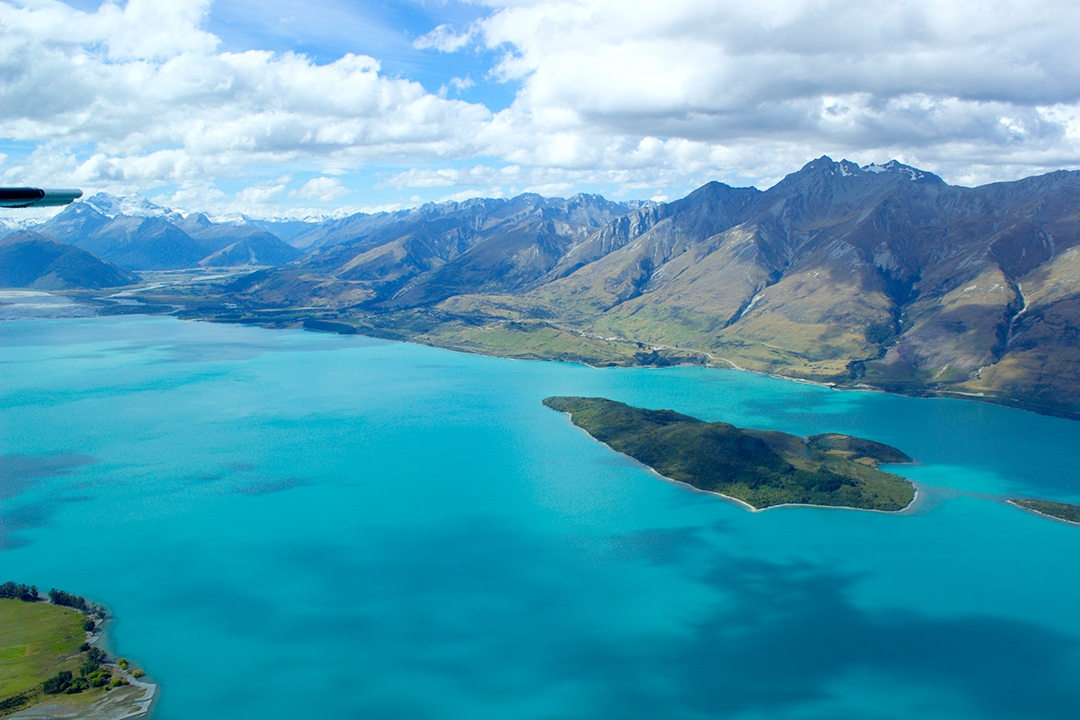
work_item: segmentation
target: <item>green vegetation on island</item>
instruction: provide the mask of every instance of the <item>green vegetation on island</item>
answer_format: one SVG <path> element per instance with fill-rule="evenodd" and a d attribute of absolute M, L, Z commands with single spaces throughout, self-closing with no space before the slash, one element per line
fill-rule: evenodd
<path fill-rule="evenodd" d="M 1010 499 L 1010 503 L 1027 510 L 1075 524 L 1080 524 L 1080 505 L 1035 499 Z"/>
<path fill-rule="evenodd" d="M 49 602 L 39 595 L 36 587 L 8 582 L 0 584 L 0 717 L 64 696 L 78 696 L 64 704 L 100 708 L 103 694 L 130 685 L 127 660 L 111 662 L 103 650 L 92 643 L 99 624 L 105 617 L 104 608 L 75 595 L 54 589 L 49 592 Z M 111 704 L 118 706 L 132 700 L 126 696 Z M 146 695 L 141 688 L 138 695 Z"/>
<path fill-rule="evenodd" d="M 806 439 L 781 432 L 745 430 L 723 422 L 707 422 L 668 410 L 646 410 L 603 398 L 549 397 L 543 401 L 547 407 L 569 414 L 573 423 L 615 450 L 635 458 L 667 478 L 741 501 L 757 509 L 783 504 L 803 504 L 898 512 L 914 500 L 915 488 L 908 480 L 878 470 L 878 462 L 912 462 L 902 451 L 880 443 L 837 434 L 816 435 Z"/>

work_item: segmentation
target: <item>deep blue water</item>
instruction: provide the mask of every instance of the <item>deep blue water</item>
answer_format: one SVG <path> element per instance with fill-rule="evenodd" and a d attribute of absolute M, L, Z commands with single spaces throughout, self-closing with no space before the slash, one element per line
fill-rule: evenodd
<path fill-rule="evenodd" d="M 1080 704 L 1080 528 L 1035 516 L 999 502 L 1005 493 L 1080 501 L 1080 423 L 976 403 L 836 391 L 730 371 L 695 369 L 597 369 L 547 362 L 514 362 L 360 338 L 130 317 L 0 322 L 0 578 L 66 589 L 107 604 L 118 618 L 111 631 L 116 651 L 139 660 L 163 687 L 154 720 L 317 718 L 499 719 L 610 718 L 1076 718 Z M 922 464 L 898 470 L 920 483 L 922 500 L 914 513 L 899 516 L 842 510 L 783 508 L 757 513 L 661 480 L 602 446 L 539 402 L 553 394 L 600 395 L 638 405 L 793 433 L 846 432 L 896 445 Z"/>

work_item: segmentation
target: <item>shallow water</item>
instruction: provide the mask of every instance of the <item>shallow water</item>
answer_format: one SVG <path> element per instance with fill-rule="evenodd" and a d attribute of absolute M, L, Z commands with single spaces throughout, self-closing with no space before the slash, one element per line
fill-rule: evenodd
<path fill-rule="evenodd" d="M 1079 528 L 1038 517 L 999 502 L 1005 493 L 1080 501 L 1080 423 L 970 402 L 835 391 L 737 372 L 686 368 L 600 370 L 565 364 L 500 360 L 361 338 L 131 317 L 0 322 L 0 577 L 80 593 L 111 606 L 115 649 L 142 662 L 163 688 L 154 720 L 277 718 L 1074 718 L 1080 698 Z M 797 433 L 846 432 L 896 445 L 922 464 L 897 470 L 921 483 L 916 511 L 900 516 L 842 510 L 781 508 L 759 513 L 665 482 L 592 440 L 539 401 L 555 394 L 596 395 L 746 426 Z"/>

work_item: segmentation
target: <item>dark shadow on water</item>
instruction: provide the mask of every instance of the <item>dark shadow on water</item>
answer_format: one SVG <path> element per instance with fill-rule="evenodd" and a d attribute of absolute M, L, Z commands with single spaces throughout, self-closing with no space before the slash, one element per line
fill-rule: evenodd
<path fill-rule="evenodd" d="M 853 580 L 815 567 L 794 567 L 755 561 L 726 559 L 718 562 L 709 581 L 734 601 L 696 625 L 692 640 L 672 648 L 661 648 L 678 697 L 698 711 L 718 716 L 777 711 L 827 697 L 829 683 L 855 672 L 867 672 L 901 683 L 939 688 L 944 693 L 961 696 L 985 718 L 1074 718 L 1080 697 L 1073 675 L 1079 644 L 1077 639 L 1037 626 L 1003 618 L 976 616 L 942 619 L 906 612 L 867 613 L 848 602 L 846 590 Z M 646 662 L 629 664 L 617 674 L 645 679 L 652 671 Z M 653 703 L 661 713 L 665 702 L 647 696 L 636 698 L 625 710 Z"/>
<path fill-rule="evenodd" d="M 232 494 L 254 496 L 263 495 L 285 491 L 294 488 L 311 484 L 309 480 L 298 477 L 287 477 L 285 478 L 254 478 L 249 481 L 229 487 L 226 492 Z"/>
<path fill-rule="evenodd" d="M 950 698 L 984 718 L 1075 718 L 1080 696 L 1076 679 L 1079 639 L 1019 620 L 977 614 L 942 618 L 906 611 L 866 611 L 848 600 L 854 579 L 821 566 L 773 563 L 727 555 L 692 529 L 645 531 L 633 535 L 552 543 L 479 518 L 465 526 L 385 537 L 378 544 L 383 550 L 364 561 L 336 547 L 290 548 L 279 563 L 325 603 L 294 619 L 299 634 L 319 646 L 372 647 L 389 673 L 443 678 L 467 702 L 489 710 L 572 683 L 580 704 L 552 717 L 625 718 L 773 717 L 805 712 L 825 703 L 853 676 L 877 678 L 883 688 L 923 688 L 931 698 Z M 603 586 L 592 576 L 604 567 L 628 564 L 684 566 L 691 580 L 715 591 L 714 599 L 682 622 L 682 631 L 644 634 L 631 624 L 623 634 L 597 629 L 589 619 L 622 612 L 628 597 Z M 369 711 L 362 692 L 352 696 L 352 714 Z M 905 717 L 885 705 L 872 709 L 878 718 Z M 398 713 L 383 710 L 386 717 L 396 717 L 417 698 L 402 698 Z M 948 707 L 929 707 L 934 717 L 948 717 Z M 657 605 L 652 612 L 671 615 L 671 609 Z"/>
<path fill-rule="evenodd" d="M 66 496 L 58 499 L 57 501 L 63 503 L 74 503 L 91 502 L 95 500 L 97 496 L 85 495 L 74 495 L 70 496 Z"/>
<path fill-rule="evenodd" d="M 82 454 L 56 454 L 39 456 L 20 454 L 0 455 L 0 501 L 11 499 L 37 486 L 48 478 L 72 475 L 82 468 L 98 461 L 93 456 Z M 32 503 L 10 508 L 0 508 L 0 551 L 27 545 L 29 541 L 14 535 L 20 531 L 45 526 L 53 511 L 48 503 Z M 55 498 L 60 502 L 75 502 L 85 498 L 81 496 Z"/>
<path fill-rule="evenodd" d="M 604 550 L 610 557 L 622 560 L 642 560 L 652 563 L 664 565 L 677 565 L 685 562 L 695 553 L 706 551 L 710 546 L 699 527 L 645 529 L 634 533 L 606 538 L 602 546 Z M 594 540 L 591 544 L 596 545 L 600 544 Z M 716 530 L 723 530 L 722 525 Z"/>
<path fill-rule="evenodd" d="M 52 509 L 45 503 L 34 503 L 0 511 L 0 550 L 7 550 L 28 545 L 29 541 L 19 537 L 15 534 L 21 531 L 45 526 L 52 514 Z"/>
<path fill-rule="evenodd" d="M 0 455 L 0 500 L 16 496 L 33 486 L 41 479 L 72 474 L 80 468 L 95 463 L 97 459 L 92 456 L 83 454 L 58 454 L 38 456 L 21 454 Z"/>

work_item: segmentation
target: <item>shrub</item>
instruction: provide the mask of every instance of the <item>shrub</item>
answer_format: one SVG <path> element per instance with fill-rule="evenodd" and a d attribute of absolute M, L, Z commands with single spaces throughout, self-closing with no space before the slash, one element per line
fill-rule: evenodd
<path fill-rule="evenodd" d="M 106 668 L 102 667 L 87 676 L 86 679 L 91 687 L 102 687 L 108 685 L 112 678 L 111 672 Z"/>
<path fill-rule="evenodd" d="M 74 595 L 61 590 L 53 588 L 48 593 L 50 599 L 53 604 L 69 607 L 79 610 L 85 613 L 91 610 L 83 597 Z"/>
<path fill-rule="evenodd" d="M 32 586 L 23 584 L 17 584 L 11 581 L 0 584 L 0 598 L 7 598 L 18 599 L 27 602 L 35 602 L 40 600 L 36 586 Z"/>
<path fill-rule="evenodd" d="M 86 678 L 81 677 L 72 679 L 70 686 L 64 690 L 64 694 L 77 694 L 89 689 L 90 685 Z"/>
<path fill-rule="evenodd" d="M 62 671 L 53 677 L 43 682 L 43 689 L 46 694 L 59 694 L 68 690 L 72 683 L 73 675 L 70 671 Z"/>
<path fill-rule="evenodd" d="M 19 694 L 0 700 L 0 712 L 11 710 L 15 709 L 26 703 L 29 698 L 26 694 Z"/>
<path fill-rule="evenodd" d="M 880 344 L 886 343 L 896 335 L 896 331 L 894 323 L 890 322 L 875 322 L 868 325 L 865 332 L 865 337 L 869 343 Z"/>

